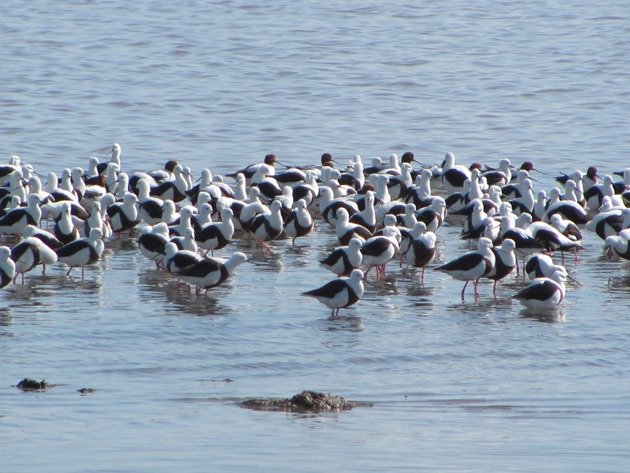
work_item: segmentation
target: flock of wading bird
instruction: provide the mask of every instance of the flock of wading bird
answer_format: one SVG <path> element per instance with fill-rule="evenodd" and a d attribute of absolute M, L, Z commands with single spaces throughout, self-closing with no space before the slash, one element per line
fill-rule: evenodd
<path fill-rule="evenodd" d="M 456 163 L 454 153 L 447 153 L 442 165 L 420 166 L 411 151 L 384 161 L 374 157 L 368 167 L 357 154 L 346 166 L 334 161 L 329 152 L 321 155 L 321 164 L 294 168 L 280 163 L 272 153 L 261 162 L 227 175 L 235 181 L 232 186 L 206 168 L 195 181 L 189 168 L 169 160 L 163 169 L 124 173 L 119 143 L 97 152 L 111 154 L 108 160 L 90 157 L 86 171 L 79 167 L 63 169 L 60 178 L 52 171 L 47 174 L 44 186 L 34 168 L 12 155 L 7 165 L 0 165 L 0 236 L 12 246 L 0 246 L 0 288 L 14 282 L 36 267 L 62 263 L 71 269 L 83 268 L 99 260 L 108 241 L 139 226 L 138 250 L 155 263 L 157 270 L 164 270 L 195 288 L 196 294 L 222 284 L 248 257 L 239 251 L 226 258 L 215 257 L 213 252 L 227 247 L 236 235 L 254 239 L 263 252 L 270 250 L 271 241 L 304 237 L 314 230 L 314 219 L 320 219 L 333 229 L 341 244 L 320 263 L 338 277 L 319 288 L 302 293 L 332 308 L 331 318 L 337 317 L 340 309 L 353 305 L 363 296 L 366 277 L 374 267 L 377 279 L 384 277 L 387 263 L 396 258 L 421 272 L 420 284 L 424 284 L 424 270 L 434 260 L 438 230 L 449 214 L 449 223 L 462 225 L 460 238 L 477 241 L 476 248 L 434 269 L 463 282 L 462 301 L 469 281 L 473 282 L 476 301 L 480 278 L 494 280 L 493 296 L 498 282 L 513 272 L 527 274 L 531 281 L 514 296 L 531 309 L 542 310 L 555 307 L 563 301 L 568 273 L 564 266 L 566 252 L 577 260 L 584 228 L 603 238 L 606 255 L 630 259 L 630 167 L 601 177 L 595 167 L 557 177 L 560 187 L 535 192 L 531 172 L 536 170 L 531 162 L 524 162 L 517 170 L 506 157 L 495 167 L 475 163 L 468 167 Z"/>

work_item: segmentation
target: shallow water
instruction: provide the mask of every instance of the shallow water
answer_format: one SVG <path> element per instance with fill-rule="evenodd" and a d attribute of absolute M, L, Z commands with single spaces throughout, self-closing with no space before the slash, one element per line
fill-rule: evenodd
<path fill-rule="evenodd" d="M 510 298 L 524 283 L 513 276 L 499 286 L 499 297 L 493 301 L 489 282 L 482 283 L 480 301 L 459 299 L 460 284 L 429 268 L 422 287 L 416 275 L 405 280 L 394 262 L 385 281 L 367 287 L 364 299 L 333 322 L 326 307 L 298 295 L 331 278 L 316 262 L 336 243 L 333 232 L 320 222 L 316 234 L 298 241 L 302 249 L 277 241 L 271 254 L 263 255 L 247 241 L 237 240 L 222 253 L 243 250 L 257 263 L 241 266 L 233 280 L 199 298 L 161 273 L 137 252 L 132 237 L 108 244 L 104 258 L 81 278 L 55 265 L 46 277 L 28 273 L 25 285 L 0 290 L 0 466 L 8 471 L 24 465 L 63 471 L 170 471 L 183 465 L 189 470 L 342 471 L 626 471 L 630 460 L 630 349 L 630 265 L 602 258 L 602 241 L 587 233 L 580 261 L 566 266 L 582 286 L 570 286 L 560 310 L 544 315 L 530 314 Z M 0 102 L 5 117 L 0 127 L 5 158 L 16 153 L 42 173 L 87 163 L 91 150 L 119 141 L 125 170 L 156 168 L 172 157 L 189 165 L 197 175 L 204 166 L 223 174 L 273 152 L 294 165 L 315 162 L 324 150 L 345 161 L 358 152 L 367 159 L 412 149 L 423 162 L 439 161 L 450 150 L 463 162 L 532 159 L 543 172 L 536 187 L 550 189 L 555 173 L 596 164 L 604 174 L 629 166 L 627 9 L 625 3 L 450 3 L 446 5 L 419 5 L 403 2 L 274 2 L 270 5 L 242 1 L 169 3 L 145 1 L 109 4 L 38 2 L 28 8 L 12 1 L 3 3 L 5 40 Z M 235 401 L 254 396 L 288 397 L 306 388 L 331 392 L 375 405 L 339 414 L 313 415 L 255 412 L 236 407 Z M 466 250 L 454 224 L 438 230 L 440 253 L 432 267 Z M 48 392 L 22 393 L 13 386 L 26 375 L 59 384 Z M 97 390 L 84 397 L 76 391 L 84 386 Z"/>

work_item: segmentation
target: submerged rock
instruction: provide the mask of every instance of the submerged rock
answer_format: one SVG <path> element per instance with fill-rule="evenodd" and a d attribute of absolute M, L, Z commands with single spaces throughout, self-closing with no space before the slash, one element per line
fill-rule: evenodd
<path fill-rule="evenodd" d="M 41 390 L 47 389 L 55 386 L 49 383 L 45 380 L 39 381 L 29 378 L 25 378 L 19 382 L 16 387 L 24 391 Z"/>
<path fill-rule="evenodd" d="M 342 397 L 333 395 L 329 393 L 322 393 L 305 390 L 289 399 L 273 398 L 258 398 L 248 399 L 238 404 L 242 407 L 262 411 L 307 412 L 324 412 L 348 410 L 360 406 L 370 406 L 373 404 L 346 400 Z"/>

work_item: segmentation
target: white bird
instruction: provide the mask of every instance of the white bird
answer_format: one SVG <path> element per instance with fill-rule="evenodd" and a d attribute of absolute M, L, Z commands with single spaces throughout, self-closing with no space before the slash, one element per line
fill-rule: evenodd
<path fill-rule="evenodd" d="M 179 278 L 189 284 L 196 286 L 195 292 L 198 296 L 200 290 L 205 289 L 206 291 L 211 288 L 216 287 L 224 283 L 229 277 L 233 275 L 236 268 L 242 264 L 248 261 L 246 255 L 241 252 L 235 252 L 229 259 L 217 258 L 207 258 L 184 268 L 174 274 Z"/>
<path fill-rule="evenodd" d="M 353 237 L 350 241 L 347 246 L 338 247 L 324 259 L 319 262 L 326 269 L 332 272 L 338 276 L 349 276 L 352 270 L 358 268 L 362 263 L 362 257 L 361 248 L 363 244 L 363 240 L 358 237 Z"/>
<path fill-rule="evenodd" d="M 17 235 L 21 235 L 28 224 L 38 226 L 42 215 L 42 212 L 39 206 L 41 202 L 41 197 L 36 194 L 32 194 L 27 197 L 27 206 L 14 209 L 8 212 L 4 217 L 0 218 L 0 234 Z"/>
<path fill-rule="evenodd" d="M 563 301 L 565 293 L 566 272 L 555 271 L 550 278 L 544 277 L 533 279 L 528 286 L 513 296 L 514 297 L 521 300 L 528 309 L 535 310 L 547 310 L 555 307 Z"/>
<path fill-rule="evenodd" d="M 6 246 L 0 246 L 0 288 L 7 286 L 12 280 L 15 274 L 15 264 L 11 257 L 11 249 Z"/>
<path fill-rule="evenodd" d="M 364 293 L 363 276 L 363 272 L 359 269 L 354 269 L 349 277 L 343 277 L 335 279 L 316 289 L 308 291 L 302 293 L 302 295 L 314 298 L 332 310 L 331 315 L 333 319 L 339 316 L 339 310 L 350 306 L 358 302 Z"/>
<path fill-rule="evenodd" d="M 475 294 L 476 299 L 479 294 L 477 287 L 480 278 L 489 274 L 495 264 L 496 259 L 494 254 L 491 249 L 493 243 L 487 238 L 483 237 L 479 239 L 478 250 L 468 252 L 459 257 L 452 260 L 436 269 L 438 271 L 444 272 L 455 279 L 465 281 L 461 294 L 462 301 L 464 298 L 464 293 L 468 282 L 472 280 L 474 284 Z"/>
<path fill-rule="evenodd" d="M 314 229 L 314 222 L 307 208 L 307 204 L 305 200 L 301 199 L 297 201 L 297 207 L 291 212 L 284 225 L 284 231 L 287 236 L 292 239 L 292 244 L 295 245 L 295 240 L 299 237 L 308 235 Z"/>
<path fill-rule="evenodd" d="M 104 245 L 102 239 L 102 231 L 97 228 L 92 228 L 90 232 L 89 236 L 76 240 L 65 245 L 57 251 L 59 261 L 69 266 L 68 275 L 74 267 L 81 267 L 81 279 L 84 280 L 84 269 L 86 265 L 91 264 L 99 260 L 104 250 Z"/>

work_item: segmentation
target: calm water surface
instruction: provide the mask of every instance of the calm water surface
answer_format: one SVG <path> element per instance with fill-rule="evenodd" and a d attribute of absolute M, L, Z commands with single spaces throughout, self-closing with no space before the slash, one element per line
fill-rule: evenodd
<path fill-rule="evenodd" d="M 630 464 L 630 265 L 603 260 L 601 240 L 588 233 L 580 261 L 567 267 L 583 286 L 570 286 L 560 310 L 542 318 L 528 313 L 509 297 L 524 284 L 514 276 L 500 286 L 498 300 L 491 297 L 491 284 L 483 283 L 479 302 L 459 300 L 460 284 L 430 269 L 421 287 L 416 276 L 404 279 L 394 263 L 386 280 L 366 290 L 364 298 L 339 321 L 327 320 L 327 308 L 298 294 L 331 278 L 316 262 L 336 244 L 333 232 L 322 223 L 301 249 L 279 241 L 270 255 L 262 255 L 246 240 L 238 240 L 223 253 L 244 250 L 257 264 L 242 266 L 233 281 L 198 298 L 159 272 L 136 251 L 133 237 L 112 244 L 83 282 L 55 266 L 46 277 L 29 273 L 25 286 L 0 290 L 0 468 L 9 471 L 26 466 L 54 471 L 200 471 L 392 471 L 627 471 Z M 369 158 L 412 149 L 423 162 L 439 161 L 450 150 L 464 162 L 532 159 L 543 171 L 538 188 L 551 188 L 554 174 L 595 164 L 606 174 L 630 165 L 628 15 L 627 2 L 452 2 L 430 5 L 413 2 L 193 2 L 41 2 L 3 2 L 0 97 L 3 162 L 16 153 L 42 173 L 86 164 L 91 150 L 120 141 L 125 171 L 154 168 L 175 157 L 199 173 L 205 166 L 220 174 L 259 160 L 269 151 L 294 164 L 312 163 L 326 150 L 345 161 L 357 153 Z M 375 405 L 346 413 L 316 416 L 247 411 L 233 403 L 249 396 L 289 396 L 305 388 L 328 391 Z M 454 224 L 439 229 L 440 256 L 433 266 L 466 250 Z M 23 394 L 13 386 L 26 375 L 59 384 L 48 392 Z M 91 396 L 76 393 L 82 386 L 97 389 Z"/>

